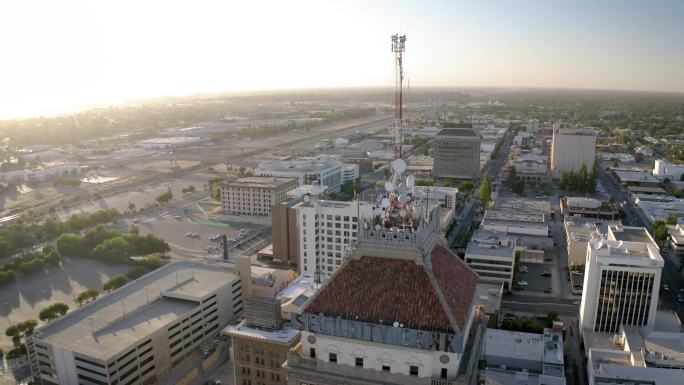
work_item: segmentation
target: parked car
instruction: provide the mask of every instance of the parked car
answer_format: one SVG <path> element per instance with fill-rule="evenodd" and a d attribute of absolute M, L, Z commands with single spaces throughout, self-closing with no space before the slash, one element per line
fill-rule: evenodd
<path fill-rule="evenodd" d="M 529 284 L 525 281 L 519 281 L 516 283 L 520 286 L 526 286 Z"/>
<path fill-rule="evenodd" d="M 549 277 L 553 274 L 549 271 L 545 271 L 541 273 L 540 274 L 540 275 L 545 277 Z"/>
<path fill-rule="evenodd" d="M 524 273 L 528 272 L 528 270 L 527 266 L 523 265 L 522 264 L 519 268 L 519 271 Z"/>

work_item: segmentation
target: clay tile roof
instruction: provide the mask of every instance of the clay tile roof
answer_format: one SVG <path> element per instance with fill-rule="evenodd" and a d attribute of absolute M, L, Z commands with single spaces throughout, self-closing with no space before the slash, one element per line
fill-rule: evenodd
<path fill-rule="evenodd" d="M 322 314 L 378 324 L 392 324 L 396 321 L 408 328 L 452 332 L 457 332 L 449 318 L 455 319 L 458 330 L 463 331 L 469 314 L 473 307 L 474 295 L 478 280 L 477 275 L 457 257 L 443 247 L 438 246 L 432 251 L 434 276 L 430 274 L 425 267 L 410 260 L 366 256 L 350 261 L 342 267 L 318 293 L 304 311 L 310 314 Z M 438 292 L 443 294 L 446 303 L 441 302 Z"/>

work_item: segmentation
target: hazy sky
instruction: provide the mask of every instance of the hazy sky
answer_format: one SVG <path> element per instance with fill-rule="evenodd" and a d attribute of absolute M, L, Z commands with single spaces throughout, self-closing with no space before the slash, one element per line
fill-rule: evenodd
<path fill-rule="evenodd" d="M 684 92 L 684 1 L 575 0 L 499 1 L 247 0 L 196 1 L 118 0 L 57 0 L 6 0 L 0 6 L 0 118 L 59 113 L 88 105 L 119 102 L 158 96 L 234 90 L 352 86 L 392 86 L 393 70 L 390 35 L 397 32 L 407 35 L 406 72 L 412 86 L 526 86 L 678 91 Z"/>

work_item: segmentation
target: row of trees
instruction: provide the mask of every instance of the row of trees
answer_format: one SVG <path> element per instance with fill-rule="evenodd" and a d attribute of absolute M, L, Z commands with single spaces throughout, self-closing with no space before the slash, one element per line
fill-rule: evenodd
<path fill-rule="evenodd" d="M 122 234 L 112 230 L 103 225 L 98 225 L 84 236 L 79 234 L 69 233 L 61 235 L 57 240 L 57 250 L 63 255 L 100 259 L 108 262 L 123 263 L 129 263 L 132 256 L 145 255 L 156 253 L 164 253 L 170 251 L 168 243 L 162 239 L 152 234 L 140 235 L 135 228 L 131 233 Z"/>
<path fill-rule="evenodd" d="M 598 177 L 598 167 L 596 163 L 594 163 L 591 173 L 589 173 L 587 167 L 583 164 L 577 174 L 573 170 L 567 171 L 561 173 L 559 187 L 562 189 L 569 190 L 585 194 L 588 193 L 592 193 L 596 192 L 596 189 Z"/>
<path fill-rule="evenodd" d="M 517 176 L 517 171 L 514 165 L 509 168 L 509 173 L 506 181 L 514 193 L 519 194 L 523 194 L 525 187 L 525 181 Z"/>
<path fill-rule="evenodd" d="M 489 203 L 491 200 L 491 187 L 489 177 L 488 175 L 485 175 L 480 185 L 480 199 L 483 205 L 483 206 L 487 207 Z"/>
<path fill-rule="evenodd" d="M 39 318 L 41 321 L 48 322 L 56 319 L 66 314 L 69 310 L 69 306 L 66 304 L 61 302 L 57 302 L 42 309 L 39 313 Z"/>
<path fill-rule="evenodd" d="M 115 209 L 108 209 L 85 215 L 80 215 L 74 214 L 67 219 L 62 221 L 51 217 L 47 219 L 42 223 L 26 221 L 19 221 L 0 228 L 0 258 L 9 256 L 15 254 L 20 250 L 34 245 L 38 243 L 53 239 L 64 233 L 71 232 L 78 232 L 85 228 L 99 224 L 108 223 L 113 221 L 120 217 L 120 213 Z"/>
<path fill-rule="evenodd" d="M 59 264 L 62 259 L 61 254 L 52 246 L 46 245 L 41 252 L 29 254 L 16 258 L 11 262 L 7 263 L 0 267 L 0 286 L 14 281 L 16 277 L 16 270 L 24 275 L 29 275 L 39 271 L 43 271 L 46 266 L 55 266 Z"/>

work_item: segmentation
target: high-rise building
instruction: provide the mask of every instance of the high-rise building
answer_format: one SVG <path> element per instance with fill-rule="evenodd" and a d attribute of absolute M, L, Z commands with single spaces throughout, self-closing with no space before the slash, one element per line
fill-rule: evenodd
<path fill-rule="evenodd" d="M 472 384 L 477 383 L 478 365 L 487 318 L 476 305 L 477 274 L 443 245 L 438 233 L 438 208 L 429 207 L 426 202 L 412 201 L 406 195 L 390 193 L 381 208 L 374 208 L 370 216 L 363 216 L 358 232 L 358 240 L 350 251 L 350 256 L 307 303 L 301 314 L 293 317 L 293 325 L 301 330 L 301 341 L 288 353 L 288 384 L 340 385 L 344 384 L 359 385 L 399 384 L 403 385 Z"/>
<path fill-rule="evenodd" d="M 301 201 L 293 198 L 277 204 L 272 207 L 272 225 L 273 259 L 277 262 L 282 262 L 288 265 L 297 267 L 300 263 L 299 252 L 299 228 L 297 222 L 297 210 L 293 207 Z"/>
<path fill-rule="evenodd" d="M 348 202 L 321 200 L 315 199 L 301 202 L 293 207 L 297 216 L 299 255 L 301 259 L 300 274 L 312 274 L 319 273 L 322 280 L 330 277 L 342 263 L 345 251 L 357 239 L 359 218 L 369 216 L 373 208 L 372 204 L 365 202 Z"/>
<path fill-rule="evenodd" d="M 479 135 L 473 130 L 471 125 L 451 124 L 437 133 L 434 140 L 434 176 L 437 177 L 470 179 L 478 177 L 480 173 L 480 149 L 481 139 Z"/>
<path fill-rule="evenodd" d="M 582 165 L 586 166 L 588 170 L 592 169 L 595 160 L 596 138 L 597 134 L 594 129 L 586 128 L 558 128 L 558 125 L 554 125 L 552 141 L 551 156 L 551 173 L 554 178 L 559 178 L 562 172 L 569 171 L 579 172 Z"/>
<path fill-rule="evenodd" d="M 287 192 L 298 186 L 297 180 L 292 178 L 268 177 L 246 177 L 231 181 L 222 183 L 221 186 L 222 191 L 221 198 L 224 213 L 231 215 L 262 216 L 270 216 L 273 206 L 287 199 Z"/>
<path fill-rule="evenodd" d="M 128 384 L 132 385 L 165 383 L 171 375 L 178 372 L 204 342 L 216 337 L 220 330 L 242 313 L 243 305 L 241 272 L 235 271 L 234 267 L 221 263 L 210 265 L 179 261 L 170 263 L 40 328 L 27 338 L 27 350 L 34 383 L 44 385 L 71 384 Z"/>
<path fill-rule="evenodd" d="M 582 299 L 579 316 L 579 329 L 594 332 L 615 332 L 622 326 L 653 326 L 656 314 L 661 275 L 664 262 L 656 245 L 650 242 L 606 239 L 593 239 L 588 242 Z M 624 239 L 629 239 L 629 234 L 619 234 Z"/>
<path fill-rule="evenodd" d="M 516 241 L 514 237 L 509 237 L 504 233 L 493 231 L 481 230 L 477 230 L 473 235 L 467 247 L 465 254 L 465 261 L 478 275 L 481 281 L 487 282 L 502 283 L 506 289 L 512 289 L 514 272 L 516 248 Z"/>

